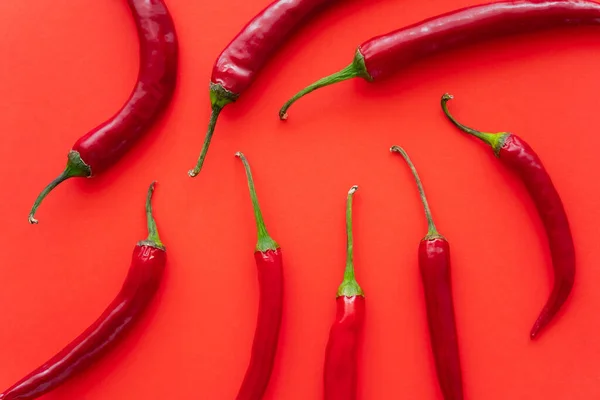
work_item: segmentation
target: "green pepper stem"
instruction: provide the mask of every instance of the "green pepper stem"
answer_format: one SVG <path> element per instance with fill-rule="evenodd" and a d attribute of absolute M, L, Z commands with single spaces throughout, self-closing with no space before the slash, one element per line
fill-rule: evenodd
<path fill-rule="evenodd" d="M 285 120 L 289 117 L 287 111 L 292 104 L 305 95 L 312 92 L 317 89 L 350 79 L 357 77 L 362 77 L 370 81 L 373 79 L 368 72 L 365 64 L 364 57 L 357 49 L 353 62 L 343 69 L 335 73 L 321 79 L 308 86 L 296 94 L 286 102 L 279 112 L 279 116 L 281 120 Z"/>
<path fill-rule="evenodd" d="M 215 129 L 218 117 L 223 107 L 217 105 L 213 105 L 210 117 L 207 132 L 203 144 L 200 155 L 194 168 L 188 171 L 188 175 L 191 177 L 197 176 L 200 172 L 204 163 Z"/>
<path fill-rule="evenodd" d="M 148 230 L 148 236 L 146 240 L 141 243 L 143 243 L 155 247 L 159 248 L 164 249 L 164 245 L 160 239 L 157 228 L 156 222 L 153 215 L 152 203 L 152 199 L 155 188 L 156 181 L 153 181 L 149 187 L 147 194 L 145 209 L 146 209 L 146 213 Z"/>
<path fill-rule="evenodd" d="M 469 127 L 462 124 L 455 119 L 449 111 L 447 105 L 448 101 L 454 98 L 451 94 L 445 93 L 441 99 L 441 103 L 442 109 L 444 113 L 451 122 L 461 130 L 480 139 L 481 140 L 491 146 L 497 155 L 505 140 L 508 134 L 505 132 L 496 133 L 482 132 Z"/>
<path fill-rule="evenodd" d="M 347 245 L 347 255 L 343 281 L 341 285 L 339 286 L 337 296 L 365 296 L 361 288 L 356 281 L 353 258 L 353 241 L 352 218 L 352 206 L 354 193 L 359 189 L 357 185 L 351 187 L 348 193 L 346 207 L 346 223 Z"/>
<path fill-rule="evenodd" d="M 64 171 L 56 178 L 46 186 L 36 199 L 29 214 L 28 219 L 30 224 L 37 224 L 38 220 L 34 216 L 39 206 L 49 193 L 60 184 L 66 180 L 73 177 L 88 177 L 92 175 L 91 169 L 81 158 L 79 152 L 71 150 L 68 155 L 68 160 Z"/>
<path fill-rule="evenodd" d="M 410 168 L 416 183 L 421 200 L 423 205 L 426 218 L 428 226 L 428 230 L 426 238 L 432 238 L 441 236 L 438 231 L 433 220 L 431 211 L 429 206 L 421 180 L 415 167 L 410 158 L 403 148 L 396 146 L 392 146 L 390 149 L 391 152 L 396 152 L 400 154 L 404 159 Z"/>
<path fill-rule="evenodd" d="M 188 175 L 191 177 L 196 177 L 200 172 L 203 166 L 215 129 L 219 114 L 226 105 L 236 101 L 239 95 L 232 92 L 226 89 L 220 84 L 216 84 L 211 82 L 209 94 L 211 103 L 211 113 L 207 130 L 200 155 L 194 168 L 188 171 Z"/>
<path fill-rule="evenodd" d="M 238 152 L 234 155 L 240 159 L 245 169 L 249 190 L 254 212 L 257 231 L 257 240 L 256 251 L 263 252 L 279 248 L 279 246 L 269 235 L 266 228 L 262 214 L 257 197 L 254 183 L 251 170 L 248 161 L 242 152 Z"/>

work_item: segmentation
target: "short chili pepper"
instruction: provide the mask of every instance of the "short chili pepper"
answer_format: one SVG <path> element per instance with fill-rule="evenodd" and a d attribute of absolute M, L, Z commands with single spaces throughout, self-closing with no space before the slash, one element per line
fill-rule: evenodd
<path fill-rule="evenodd" d="M 365 299 L 363 291 L 357 282 L 355 276 L 353 256 L 352 208 L 353 196 L 359 186 L 354 186 L 348 191 L 346 211 L 347 251 L 346 267 L 343 280 L 338 289 L 336 302 L 337 306 L 335 321 L 331 327 L 326 350 L 324 369 L 324 400 L 355 400 L 357 396 L 358 350 L 361 334 L 363 329 L 365 314 Z"/>
<path fill-rule="evenodd" d="M 378 81 L 394 74 L 402 67 L 427 56 L 469 44 L 510 34 L 526 32 L 563 25 L 600 24 L 600 4 L 586 0 L 517 0 L 515 1 L 504 1 L 467 7 L 428 19 L 401 29 L 370 39 L 358 46 L 353 62 L 345 68 L 310 85 L 296 94 L 280 109 L 279 116 L 284 120 L 288 117 L 287 110 L 295 101 L 316 89 L 353 78 L 360 77 L 368 81 Z"/>
<path fill-rule="evenodd" d="M 451 280 L 451 265 L 449 241 L 439 233 L 434 222 L 421 180 L 414 165 L 406 152 L 401 147 L 392 146 L 390 150 L 401 154 L 411 170 L 414 177 L 425 212 L 428 226 L 428 231 L 426 235 L 420 242 L 418 250 L 419 267 L 424 291 L 427 317 L 431 344 L 440 388 L 445 400 L 463 400 L 463 384 L 453 298 Z"/>
<path fill-rule="evenodd" d="M 255 187 L 250 167 L 246 157 L 239 151 L 236 155 L 242 162 L 246 172 L 249 190 L 254 212 L 258 236 L 256 248 L 254 255 L 257 268 L 260 294 L 258 316 L 252 348 L 250 361 L 237 396 L 235 400 L 258 400 L 262 399 L 269 383 L 276 355 L 282 316 L 283 304 L 283 265 L 281 247 L 268 235 L 256 194 Z"/>
<path fill-rule="evenodd" d="M 160 284 L 166 262 L 166 251 L 159 237 L 152 211 L 151 199 L 154 191 L 155 183 L 149 186 L 146 203 L 146 212 L 149 236 L 134 247 L 130 268 L 121 289 L 114 299 L 95 322 L 62 350 L 28 375 L 0 394 L 0 400 L 28 400 L 35 399 L 49 392 L 90 367 L 114 347 L 130 330 L 141 317 L 153 298 Z"/>
<path fill-rule="evenodd" d="M 214 64 L 209 89 L 211 112 L 207 131 L 199 158 L 195 167 L 187 172 L 190 177 L 195 177 L 200 173 L 209 148 L 219 114 L 226 105 L 236 101 L 255 79 L 258 73 L 267 62 L 276 52 L 295 32 L 298 28 L 302 27 L 311 16 L 336 0 L 276 0 L 255 16 L 236 36 L 225 48 L 221 53 Z"/>
<path fill-rule="evenodd" d="M 443 111 L 451 122 L 463 131 L 480 139 L 492 147 L 494 153 L 504 165 L 516 173 L 524 184 L 534 203 L 544 225 L 550 249 L 554 274 L 554 282 L 552 291 L 544 307 L 530 332 L 531 339 L 535 339 L 556 315 L 568 298 L 574 284 L 576 265 L 576 259 L 574 245 L 569 222 L 561 199 L 548 173 L 544 167 L 541 160 L 529 144 L 515 134 L 506 132 L 494 133 L 481 132 L 461 124 L 449 112 L 447 102 L 454 97 L 448 94 L 444 94 L 441 101 Z"/>
<path fill-rule="evenodd" d="M 33 224 L 38 222 L 34 216 L 43 199 L 59 184 L 72 177 L 91 177 L 102 173 L 117 162 L 149 129 L 167 107 L 175 90 L 178 60 L 178 44 L 173 21 L 163 0 L 127 0 L 136 24 L 140 48 L 139 52 L 140 64 L 136 84 L 128 100 L 115 115 L 77 140 L 69 154 L 65 170 L 42 191 L 36 199 L 29 215 L 29 222 Z"/>

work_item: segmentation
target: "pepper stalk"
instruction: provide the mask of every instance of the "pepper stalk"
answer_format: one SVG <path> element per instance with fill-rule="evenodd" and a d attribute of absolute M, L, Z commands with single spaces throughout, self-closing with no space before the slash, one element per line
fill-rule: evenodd
<path fill-rule="evenodd" d="M 433 220 L 431 212 L 424 190 L 421 180 L 415 167 L 410 158 L 404 149 L 398 146 L 392 146 L 390 149 L 391 152 L 395 152 L 400 154 L 404 159 L 408 165 L 412 173 L 415 180 L 424 209 L 425 214 L 428 226 L 428 230 L 426 235 L 423 240 L 428 240 L 440 238 L 443 239 L 443 236 L 439 233 Z"/>
<path fill-rule="evenodd" d="M 343 281 L 338 289 L 337 297 L 345 296 L 349 297 L 354 296 L 364 296 L 363 291 L 357 282 L 355 276 L 353 257 L 353 244 L 352 213 L 353 195 L 358 190 L 358 186 L 354 185 L 350 189 L 347 196 L 346 211 L 347 256 Z"/>
<path fill-rule="evenodd" d="M 280 247 L 270 236 L 267 231 L 259 204 L 251 171 L 249 164 L 243 153 L 239 152 L 235 154 L 241 161 L 245 169 L 249 190 L 254 212 L 257 231 L 257 240 L 256 251 L 263 252 L 270 250 L 275 250 Z"/>

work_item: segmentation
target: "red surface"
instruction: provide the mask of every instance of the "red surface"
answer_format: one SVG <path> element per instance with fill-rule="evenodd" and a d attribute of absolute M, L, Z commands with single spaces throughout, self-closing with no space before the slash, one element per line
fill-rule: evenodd
<path fill-rule="evenodd" d="M 55 190 L 38 211 L 39 226 L 29 226 L 26 215 L 40 189 L 61 171 L 73 141 L 117 110 L 130 92 L 138 69 L 135 27 L 124 1 L 0 1 L 0 93 L 0 151 L 2 196 L 0 246 L 3 256 L 1 269 L 0 387 L 5 388 L 47 359 L 94 320 L 115 295 L 125 276 L 132 246 L 145 236 L 143 205 L 147 185 L 156 178 L 155 213 L 169 256 L 164 285 L 148 315 L 124 343 L 93 369 L 43 399 L 233 399 L 247 366 L 258 304 L 258 285 L 253 257 L 255 229 L 243 168 L 233 153 L 242 149 L 251 162 L 268 229 L 286 254 L 284 311 L 279 352 L 266 400 L 319 399 L 325 344 L 335 312 L 335 294 L 345 266 L 344 205 L 348 187 L 359 183 L 354 212 L 356 275 L 368 299 L 359 386 L 362 399 L 440 399 L 430 350 L 417 264 L 417 245 L 427 229 L 413 180 L 402 160 L 387 151 L 392 143 L 404 146 L 420 171 L 438 227 L 452 245 L 453 282 L 466 394 L 470 399 L 591 399 L 600 397 L 600 300 L 596 226 L 600 223 L 600 198 L 595 167 L 600 140 L 596 126 L 600 33 L 598 28 L 566 28 L 488 42 L 429 59 L 406 68 L 394 78 L 376 85 L 356 80 L 318 91 L 295 105 L 286 124 L 276 116 L 281 104 L 300 87 L 349 63 L 357 44 L 372 36 L 475 1 L 353 0 L 332 7 L 303 29 L 271 62 L 243 98 L 223 111 L 203 172 L 193 180 L 186 175 L 198 155 L 209 115 L 208 85 L 212 64 L 223 47 L 267 1 L 230 0 L 225 2 L 170 0 L 168 4 L 176 22 L 181 46 L 181 82 L 167 115 L 130 155 L 100 178 L 67 182 Z M 572 226 L 578 261 L 575 288 L 562 314 L 538 342 L 530 342 L 528 332 L 552 287 L 549 254 L 541 223 L 523 187 L 482 144 L 461 134 L 445 120 L 439 108 L 440 96 L 447 90 L 456 96 L 451 109 L 464 122 L 484 130 L 511 130 L 525 138 L 542 158 L 560 192 Z"/>

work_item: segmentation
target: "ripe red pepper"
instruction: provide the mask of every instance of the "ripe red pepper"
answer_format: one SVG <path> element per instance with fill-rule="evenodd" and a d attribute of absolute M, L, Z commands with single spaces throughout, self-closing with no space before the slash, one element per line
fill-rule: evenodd
<path fill-rule="evenodd" d="M 335 320 L 331 328 L 327 345 L 324 368 L 324 400 L 353 400 L 357 399 L 358 348 L 364 323 L 365 311 L 365 300 L 363 291 L 356 281 L 353 260 L 352 206 L 353 195 L 359 186 L 353 186 L 348 193 L 346 213 L 347 247 L 347 258 L 343 281 L 338 289 L 336 302 L 337 308 Z"/>
<path fill-rule="evenodd" d="M 117 162 L 154 123 L 169 103 L 175 88 L 178 59 L 178 44 L 173 21 L 163 0 L 127 0 L 136 24 L 140 49 L 140 63 L 137 81 L 129 99 L 115 115 L 77 140 L 69 154 L 65 170 L 42 191 L 35 201 L 29 216 L 29 222 L 33 224 L 38 222 L 34 217 L 36 211 L 43 199 L 59 184 L 72 177 L 90 177 L 100 174 Z"/>
<path fill-rule="evenodd" d="M 499 2 L 468 7 L 434 17 L 384 35 L 375 37 L 358 46 L 353 62 L 343 70 L 321 79 L 297 93 L 282 107 L 279 113 L 281 119 L 286 120 L 288 108 L 301 97 L 319 88 L 356 77 L 360 77 L 370 81 L 377 81 L 392 75 L 405 65 L 430 55 L 472 43 L 505 35 L 526 32 L 563 25 L 573 25 L 596 24 L 600 23 L 600 4 L 586 0 L 517 0 Z"/>
<path fill-rule="evenodd" d="M 130 267 L 121 289 L 115 298 L 96 321 L 90 325 L 87 329 L 58 353 L 32 372 L 0 394 L 0 400 L 33 400 L 51 391 L 71 378 L 85 370 L 101 358 L 123 338 L 140 318 L 158 290 L 166 263 L 166 251 L 158 235 L 156 224 L 152 214 L 151 201 L 155 184 L 151 183 L 146 202 L 146 211 L 149 236 L 135 246 Z"/>
<path fill-rule="evenodd" d="M 520 177 L 534 203 L 544 225 L 550 249 L 554 274 L 554 282 L 552 291 L 544 307 L 530 332 L 531 339 L 535 339 L 559 311 L 568 298 L 574 283 L 576 264 L 575 250 L 569 222 L 561 199 L 549 175 L 545 169 L 540 158 L 530 146 L 521 138 L 514 134 L 506 132 L 494 133 L 481 132 L 460 124 L 448 111 L 447 102 L 454 97 L 446 93 L 442 98 L 441 104 L 444 112 L 451 122 L 463 131 L 480 139 L 492 147 L 495 154 L 503 163 Z"/>
<path fill-rule="evenodd" d="M 424 291 L 427 316 L 431 343 L 439 384 L 445 400 L 460 400 L 464 399 L 461 367 L 451 281 L 451 271 L 450 248 L 448 241 L 438 231 L 434 223 L 422 183 L 415 167 L 407 154 L 401 147 L 392 146 L 390 151 L 400 153 L 410 168 L 416 182 L 424 209 L 428 225 L 428 231 L 426 235 L 420 242 L 418 250 L 419 267 Z"/>
<path fill-rule="evenodd" d="M 264 395 L 270 379 L 277 349 L 283 306 L 283 268 L 282 253 L 280 247 L 268 234 L 258 202 L 251 170 L 246 157 L 239 151 L 236 156 L 240 158 L 244 166 L 246 174 L 256 222 L 258 239 L 254 255 L 257 267 L 260 294 L 258 316 L 252 348 L 250 361 L 237 396 L 235 400 L 260 400 Z"/>
<path fill-rule="evenodd" d="M 211 106 L 211 114 L 207 131 L 201 152 L 196 165 L 192 170 L 188 171 L 189 177 L 194 177 L 199 174 L 205 160 L 220 112 L 228 104 L 236 101 L 239 97 L 251 84 L 260 70 L 279 48 L 299 28 L 304 25 L 310 16 L 335 0 L 276 0 L 254 17 L 236 36 L 221 53 L 214 64 L 209 90 Z"/>

